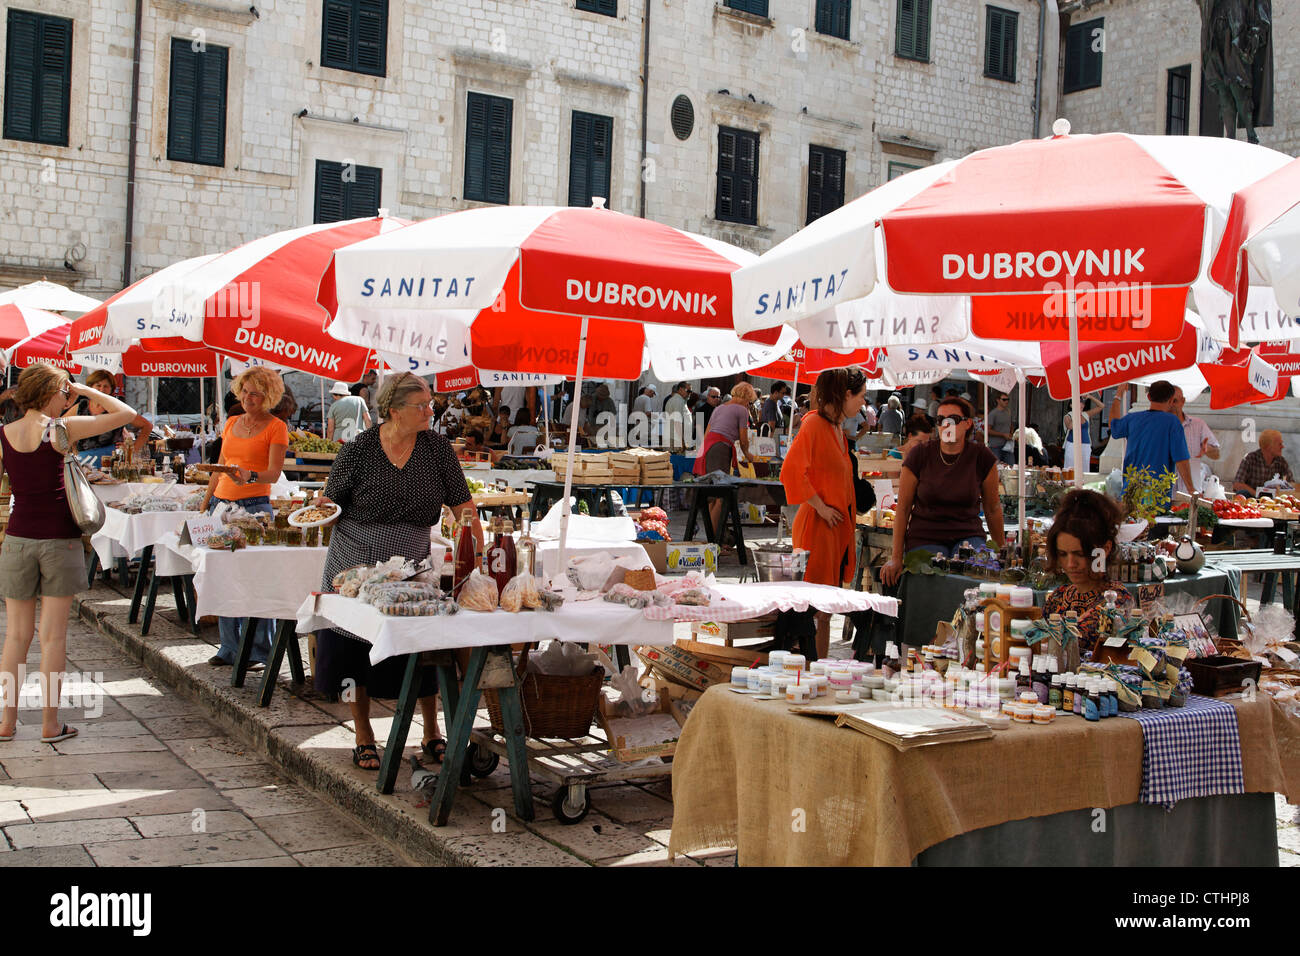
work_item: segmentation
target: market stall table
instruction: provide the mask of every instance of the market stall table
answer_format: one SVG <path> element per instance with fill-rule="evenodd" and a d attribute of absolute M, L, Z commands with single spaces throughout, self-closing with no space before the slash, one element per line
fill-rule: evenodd
<path fill-rule="evenodd" d="M 156 494 L 183 499 L 196 492 L 203 492 L 206 486 L 178 483 L 119 482 L 114 484 L 92 483 L 91 488 L 97 499 L 108 508 L 135 494 Z M 120 585 L 125 587 L 128 581 L 128 567 L 130 556 L 122 547 L 112 547 L 110 560 L 102 560 L 98 550 L 93 550 L 88 575 L 88 582 L 92 584 L 97 568 L 103 567 L 107 576 L 111 564 L 116 563 Z"/>
<path fill-rule="evenodd" d="M 707 608 L 678 606 L 640 610 L 601 600 L 569 601 L 553 612 L 534 611 L 521 613 L 461 611 L 454 615 L 429 618 L 387 616 L 361 601 L 336 594 L 312 594 L 298 610 L 297 626 L 300 633 L 329 628 L 343 629 L 369 642 L 372 664 L 400 654 L 406 657 L 404 680 L 377 785 L 384 794 L 392 791 L 416 703 L 417 672 L 422 654 L 433 652 L 447 728 L 447 753 L 430 808 L 430 820 L 439 826 L 446 824 L 460 778 L 482 685 L 498 689 L 516 809 L 522 819 L 533 820 L 532 796 L 526 770 L 528 764 L 517 678 L 510 654 L 510 644 L 548 640 L 582 643 L 661 646 L 672 643 L 674 620 L 744 620 L 775 611 L 805 611 L 811 608 L 838 613 L 873 609 L 889 614 L 898 607 L 891 598 L 799 582 L 715 586 L 715 604 Z M 472 647 L 461 693 L 457 684 L 454 660 L 445 652 Z"/>
<path fill-rule="evenodd" d="M 107 567 L 119 549 L 128 556 L 140 553 L 139 566 L 127 621 L 134 624 L 139 614 L 155 545 L 169 534 L 177 533 L 186 520 L 202 516 L 200 512 L 188 511 L 150 512 L 130 514 L 113 507 L 107 507 L 105 521 L 99 532 L 91 536 L 91 544 L 100 565 Z M 92 563 L 87 583 L 93 582 L 94 568 Z"/>
<path fill-rule="evenodd" d="M 665 483 L 647 484 L 614 482 L 595 484 L 573 482 L 571 488 L 571 496 L 582 502 L 586 502 L 592 515 L 600 515 L 602 503 L 610 515 L 617 514 L 612 495 L 616 491 L 633 490 L 667 491 L 676 488 L 691 488 L 691 483 Z M 555 480 L 555 472 L 547 472 L 548 479 L 530 479 L 527 483 L 531 488 L 530 521 L 537 521 L 546 515 L 554 504 L 563 498 L 564 482 Z"/>
<path fill-rule="evenodd" d="M 1300 555 L 1286 554 L 1277 554 L 1270 550 L 1206 551 L 1207 566 L 1233 571 L 1240 576 L 1252 573 L 1280 573 L 1287 576 L 1287 584 L 1294 580 L 1296 586 L 1284 588 L 1284 597 L 1290 605 L 1287 610 L 1300 619 Z M 1233 593 L 1243 601 L 1247 600 L 1244 577 L 1239 592 Z M 1300 634 L 1300 622 L 1296 631 Z"/>
<path fill-rule="evenodd" d="M 175 534 L 160 541 L 156 568 L 142 619 L 142 635 L 147 634 L 154 607 L 158 578 L 171 578 L 182 621 L 190 620 L 197 634 L 197 621 L 206 616 L 245 618 L 237 658 L 232 669 L 231 685 L 243 687 L 252 646 L 252 626 L 257 619 L 278 622 L 265 670 L 258 703 L 269 707 L 281 664 L 287 651 L 293 681 L 300 684 L 305 678 L 294 626 L 302 596 L 316 591 L 321 583 L 328 547 L 251 546 L 234 551 L 210 549 L 181 543 Z M 183 582 L 188 601 L 178 586 Z"/>
<path fill-rule="evenodd" d="M 720 846 L 737 846 L 739 862 L 748 865 L 903 865 L 932 862 L 1037 865 L 1277 865 L 1274 792 L 1300 802 L 1300 722 L 1264 693 L 1252 702 L 1232 701 L 1238 723 L 1245 794 L 1183 800 L 1170 815 L 1162 807 L 1139 804 L 1144 752 L 1143 728 L 1137 720 L 1116 718 L 1090 723 L 1079 717 L 1061 717 L 1049 725 L 1014 725 L 988 739 L 917 747 L 906 751 L 828 720 L 796 715 L 783 702 L 761 702 L 715 686 L 693 707 L 674 756 L 671 855 Z M 1094 808 L 1108 809 L 1106 835 L 1096 834 Z"/>

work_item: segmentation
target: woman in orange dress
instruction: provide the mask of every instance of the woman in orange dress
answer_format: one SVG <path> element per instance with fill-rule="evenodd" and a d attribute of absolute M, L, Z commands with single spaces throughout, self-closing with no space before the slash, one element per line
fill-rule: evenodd
<path fill-rule="evenodd" d="M 839 368 L 822 371 L 814 386 L 811 405 L 817 411 L 804 417 L 782 465 L 781 478 L 789 505 L 800 504 L 793 528 L 793 547 L 810 552 L 804 581 L 839 587 L 854 575 L 856 510 L 852 467 L 842 423 L 858 413 L 866 399 L 866 377 L 859 368 Z M 828 656 L 830 614 L 818 613 L 816 639 L 819 657 Z"/>

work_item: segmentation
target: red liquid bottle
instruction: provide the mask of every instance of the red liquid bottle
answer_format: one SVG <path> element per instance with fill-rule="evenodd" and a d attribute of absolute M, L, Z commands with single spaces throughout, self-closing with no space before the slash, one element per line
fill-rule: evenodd
<path fill-rule="evenodd" d="M 494 537 L 491 545 L 487 552 L 487 566 L 489 575 L 493 578 L 497 585 L 498 593 L 502 592 L 512 576 L 508 563 L 509 554 L 505 542 L 506 537 L 502 523 L 499 518 L 493 518 L 490 527 Z"/>
<path fill-rule="evenodd" d="M 446 594 L 451 594 L 453 591 L 454 575 L 453 577 L 454 559 L 454 551 L 449 548 L 444 550 L 444 555 L 439 584 L 440 589 Z"/>
<path fill-rule="evenodd" d="M 518 558 L 514 533 L 514 527 L 512 521 L 506 520 L 503 524 L 503 544 L 506 554 L 506 567 L 511 580 L 518 572 Z"/>
<path fill-rule="evenodd" d="M 473 530 L 473 517 L 467 515 L 462 517 L 456 533 L 454 571 L 452 589 L 453 596 L 458 598 L 465 583 L 477 565 L 477 550 Z"/>

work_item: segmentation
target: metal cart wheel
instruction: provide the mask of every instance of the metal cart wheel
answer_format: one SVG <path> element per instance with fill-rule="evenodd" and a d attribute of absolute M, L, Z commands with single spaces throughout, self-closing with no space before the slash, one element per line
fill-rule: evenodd
<path fill-rule="evenodd" d="M 474 777 L 485 778 L 491 775 L 498 768 L 500 761 L 499 755 L 479 746 L 475 743 L 471 743 L 468 749 L 467 758 L 467 764 L 469 771 Z"/>
<path fill-rule="evenodd" d="M 571 825 L 579 823 L 588 813 L 591 807 L 591 797 L 585 785 L 576 784 L 568 787 L 563 787 L 557 791 L 552 801 L 552 809 L 555 816 L 562 824 Z"/>

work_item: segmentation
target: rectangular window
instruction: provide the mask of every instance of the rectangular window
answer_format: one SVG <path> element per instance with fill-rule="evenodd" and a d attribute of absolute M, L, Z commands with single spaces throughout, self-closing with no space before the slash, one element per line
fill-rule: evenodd
<path fill-rule="evenodd" d="M 167 156 L 169 160 L 224 167 L 228 57 L 228 48 L 206 45 L 202 52 L 194 51 L 195 41 L 187 37 L 171 39 L 171 54 Z"/>
<path fill-rule="evenodd" d="M 467 99 L 467 109 L 464 199 L 506 205 L 510 200 L 511 137 L 512 133 L 512 99 L 470 92 Z"/>
<path fill-rule="evenodd" d="M 68 146 L 72 32 L 73 20 L 10 9 L 8 13 L 4 103 L 4 138 L 61 146 Z"/>
<path fill-rule="evenodd" d="M 896 19 L 896 56 L 929 62 L 929 50 L 931 7 L 931 0 L 897 0 Z"/>
<path fill-rule="evenodd" d="M 721 221 L 757 225 L 757 202 L 759 134 L 752 132 L 719 126 L 718 141 L 719 151 L 717 173 L 717 190 L 715 218 Z"/>
<path fill-rule="evenodd" d="M 817 32 L 846 40 L 850 39 L 851 0 L 817 0 L 816 6 L 815 27 Z"/>
<path fill-rule="evenodd" d="M 1190 98 L 1191 64 L 1167 70 L 1166 125 L 1166 135 L 1188 135 L 1190 127 Z"/>
<path fill-rule="evenodd" d="M 917 169 L 923 168 L 921 165 L 911 164 L 895 161 L 889 161 L 887 171 L 887 180 L 893 180 L 907 173 Z"/>
<path fill-rule="evenodd" d="M 576 5 L 577 9 L 585 11 L 613 17 L 617 17 L 617 0 L 577 0 Z"/>
<path fill-rule="evenodd" d="M 810 144 L 809 158 L 806 224 L 844 205 L 844 176 L 846 157 L 845 151 Z"/>
<path fill-rule="evenodd" d="M 1066 38 L 1065 69 L 1063 93 L 1070 93 L 1101 86 L 1102 62 L 1105 45 L 1104 18 L 1097 19 L 1070 26 Z"/>
<path fill-rule="evenodd" d="M 591 206 L 593 197 L 600 196 L 606 198 L 606 208 L 610 208 L 612 136 L 613 117 L 574 111 L 572 117 L 570 168 L 568 194 L 568 205 L 586 207 Z"/>
<path fill-rule="evenodd" d="M 325 223 L 377 216 L 380 204 L 382 181 L 382 169 L 345 163 L 316 160 L 316 170 L 314 223 Z"/>
<path fill-rule="evenodd" d="M 322 24 L 321 66 L 378 76 L 386 76 L 386 44 L 388 9 L 387 0 L 324 0 Z"/>
<path fill-rule="evenodd" d="M 736 10 L 746 12 L 763 17 L 768 17 L 768 0 L 726 0 L 726 6 Z"/>
<path fill-rule="evenodd" d="M 987 6 L 986 14 L 985 76 L 1014 83 L 1016 79 L 1016 59 L 1018 39 L 1018 13 L 991 6 Z"/>

